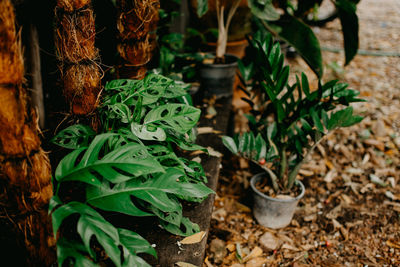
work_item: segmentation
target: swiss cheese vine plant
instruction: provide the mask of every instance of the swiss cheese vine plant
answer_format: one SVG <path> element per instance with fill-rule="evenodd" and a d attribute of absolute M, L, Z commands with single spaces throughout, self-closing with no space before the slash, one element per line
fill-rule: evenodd
<path fill-rule="evenodd" d="M 140 235 L 130 230 L 118 227 L 109 222 L 104 214 L 111 212 L 137 217 L 152 216 L 158 218 L 160 226 L 173 234 L 185 236 L 192 235 L 200 230 L 198 226 L 182 215 L 182 205 L 180 200 L 200 202 L 214 192 L 205 185 L 206 178 L 201 165 L 176 155 L 175 149 L 196 150 L 203 148 L 194 144 L 190 132 L 199 120 L 200 110 L 186 103 L 185 98 L 186 93 L 185 86 L 160 75 L 152 74 L 141 80 L 113 80 L 105 86 L 104 98 L 99 109 L 100 118 L 103 129 L 97 134 L 87 125 L 75 125 L 62 130 L 54 137 L 53 142 L 72 151 L 60 161 L 54 176 L 56 190 L 49 209 L 51 213 L 54 234 L 57 239 L 58 266 L 97 266 L 100 260 L 106 258 L 116 266 L 150 266 L 137 254 L 144 253 L 156 256 L 154 248 Z M 98 251 L 103 251 L 107 256 L 101 258 Z"/>
<path fill-rule="evenodd" d="M 250 131 L 233 137 L 223 136 L 223 143 L 232 153 L 237 154 L 252 161 L 260 166 L 268 173 L 273 189 L 277 192 L 289 191 L 294 184 L 297 174 L 308 156 L 325 135 L 337 128 L 350 126 L 360 122 L 363 118 L 358 115 L 353 114 L 353 109 L 349 104 L 364 100 L 357 98 L 359 92 L 348 88 L 348 84 L 340 83 L 336 80 L 330 81 L 324 84 L 319 81 L 317 90 L 311 90 L 307 77 L 303 72 L 300 77 L 296 77 L 296 82 L 289 84 L 289 66 L 284 66 L 284 57 L 280 49 L 279 43 L 274 43 L 271 35 L 258 32 L 249 41 L 251 46 L 250 55 L 252 60 L 250 64 L 239 63 L 239 68 L 242 75 L 242 81 L 257 95 L 258 103 L 250 99 L 246 100 L 252 105 L 251 115 L 247 115 Z"/>

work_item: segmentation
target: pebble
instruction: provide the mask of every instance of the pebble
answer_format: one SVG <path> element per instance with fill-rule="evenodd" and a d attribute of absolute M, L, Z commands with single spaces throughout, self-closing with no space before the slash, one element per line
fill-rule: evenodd
<path fill-rule="evenodd" d="M 265 250 L 274 250 L 278 248 L 280 244 L 280 240 L 271 233 L 269 232 L 265 232 L 260 238 L 259 242 L 260 242 L 261 247 Z"/>

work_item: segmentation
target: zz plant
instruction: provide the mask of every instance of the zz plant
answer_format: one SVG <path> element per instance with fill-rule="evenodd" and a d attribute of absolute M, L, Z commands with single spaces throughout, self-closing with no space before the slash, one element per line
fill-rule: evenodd
<path fill-rule="evenodd" d="M 258 105 L 251 99 L 246 100 L 252 105 L 252 114 L 248 115 L 250 132 L 232 137 L 223 136 L 223 143 L 232 153 L 237 154 L 254 162 L 264 169 L 268 173 L 274 192 L 286 192 L 290 190 L 302 165 L 314 148 L 326 134 L 340 127 L 347 127 L 360 122 L 363 118 L 353 113 L 353 109 L 349 104 L 364 100 L 357 98 L 359 92 L 348 88 L 347 84 L 334 80 L 323 84 L 319 81 L 317 90 L 311 90 L 306 74 L 302 73 L 300 77 L 296 76 L 296 82 L 289 84 L 289 67 L 284 65 L 284 59 L 278 43 L 274 43 L 271 36 L 258 32 L 249 41 L 251 46 L 250 53 L 252 60 L 250 64 L 239 63 L 239 68 L 242 74 L 242 80 L 258 98 Z"/>
<path fill-rule="evenodd" d="M 98 266 L 99 262 L 105 260 L 110 261 L 116 266 L 150 266 L 137 254 L 144 253 L 156 256 L 154 248 L 140 235 L 128 229 L 122 228 L 106 219 L 111 215 L 122 214 L 134 217 L 152 216 L 157 218 L 161 227 L 174 234 L 185 236 L 192 235 L 200 230 L 198 226 L 183 216 L 181 200 L 200 202 L 214 192 L 205 185 L 206 177 L 200 164 L 177 156 L 174 150 L 197 150 L 203 148 L 192 143 L 191 131 L 199 119 L 200 110 L 187 104 L 185 98 L 186 93 L 185 86 L 160 75 L 151 74 L 143 80 L 115 80 L 106 84 L 103 103 L 99 109 L 100 118 L 103 128 L 97 135 L 89 126 L 81 125 L 71 126 L 61 131 L 54 137 L 53 142 L 72 151 L 61 160 L 55 172 L 54 181 L 56 192 L 50 204 L 54 234 L 57 239 L 58 266 Z M 107 256 L 99 257 L 103 250 Z"/>

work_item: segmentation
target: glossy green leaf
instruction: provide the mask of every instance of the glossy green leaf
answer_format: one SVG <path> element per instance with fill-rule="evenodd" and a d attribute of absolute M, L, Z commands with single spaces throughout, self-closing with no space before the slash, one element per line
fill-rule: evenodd
<path fill-rule="evenodd" d="M 163 169 L 157 161 L 148 154 L 146 147 L 138 143 L 130 143 L 117 148 L 110 152 L 103 155 L 101 154 L 106 142 L 116 134 L 101 134 L 96 137 L 87 149 L 84 148 L 75 150 L 65 157 L 58 166 L 55 173 L 55 177 L 57 181 L 79 181 L 96 186 L 100 186 L 101 182 L 98 177 L 98 173 L 105 179 L 111 182 L 116 183 L 126 181 L 142 175 L 158 172 L 163 172 Z M 82 159 L 78 160 L 82 153 L 83 153 Z"/>
<path fill-rule="evenodd" d="M 316 74 L 318 77 L 322 77 L 323 71 L 322 57 L 319 42 L 309 26 L 308 26 L 299 20 L 289 15 L 284 15 L 277 21 L 272 22 L 268 22 L 269 28 L 271 30 L 281 38 L 286 41 L 296 49 L 298 53 L 302 56 L 307 63 Z"/>
<path fill-rule="evenodd" d="M 167 105 L 163 105 L 151 110 L 146 116 L 144 120 L 144 125 L 156 125 L 159 127 L 164 128 L 171 129 L 179 133 L 185 133 L 194 127 L 199 119 L 200 115 L 200 110 L 194 107 L 188 105 L 182 104 L 169 104 Z"/>
<path fill-rule="evenodd" d="M 165 141 L 167 137 L 167 136 L 164 130 L 160 127 L 155 126 L 151 125 L 143 125 L 136 123 L 132 122 L 134 123 L 131 123 L 131 129 L 132 133 L 138 137 L 140 139 L 144 140 Z"/>
<path fill-rule="evenodd" d="M 354 57 L 357 53 L 359 42 L 358 34 L 359 28 L 358 21 L 358 17 L 356 13 L 356 4 L 351 1 L 347 0 L 336 0 L 335 4 L 338 10 L 338 14 L 342 27 L 343 37 L 344 41 L 345 55 L 345 65 L 349 64 L 349 63 Z"/>
<path fill-rule="evenodd" d="M 252 13 L 260 19 L 271 21 L 273 21 L 279 19 L 280 15 L 279 14 L 275 9 L 274 4 L 273 6 L 272 0 L 262 0 L 264 1 L 256 0 L 248 0 L 248 4 Z"/>
<path fill-rule="evenodd" d="M 78 125 L 73 125 L 59 132 L 56 136 L 51 139 L 51 142 L 62 147 L 70 149 L 75 149 L 87 146 L 93 137 L 94 137 L 95 133 L 91 127 L 85 125 L 77 124 Z"/>
<path fill-rule="evenodd" d="M 140 216 L 140 214 L 133 214 L 127 209 L 127 205 L 135 206 L 133 202 L 126 201 L 131 197 L 134 197 L 142 200 L 164 212 L 172 212 L 181 209 L 181 206 L 173 199 L 171 199 L 170 194 L 202 198 L 214 192 L 203 184 L 196 184 L 184 182 L 181 182 L 181 177 L 185 175 L 184 172 L 174 168 L 170 168 L 163 174 L 157 174 L 152 178 L 144 182 L 138 179 L 134 179 L 126 182 L 117 184 L 113 187 L 109 186 L 97 187 L 92 186 L 87 189 L 87 202 L 96 207 L 107 210 L 133 215 Z M 112 202 L 114 206 L 103 207 L 108 202 Z"/>
<path fill-rule="evenodd" d="M 144 253 L 149 254 L 155 257 L 156 257 L 156 252 L 154 248 L 150 245 L 150 243 L 141 236 L 138 234 L 132 231 L 126 229 L 118 228 L 119 239 L 121 244 L 131 253 L 129 254 L 135 255 L 139 253 Z"/>
<path fill-rule="evenodd" d="M 188 218 L 184 217 L 183 219 L 182 217 L 182 226 L 179 227 L 175 225 L 166 223 L 167 222 L 161 221 L 160 222 L 161 226 L 166 230 L 171 233 L 176 235 L 185 236 L 189 236 L 194 234 L 200 231 L 200 229 L 198 225 L 190 221 Z M 183 231 L 182 229 L 183 227 Z"/>
<path fill-rule="evenodd" d="M 198 17 L 202 17 L 208 10 L 208 0 L 197 0 L 197 13 Z"/>
<path fill-rule="evenodd" d="M 75 242 L 70 241 L 64 238 L 60 238 L 57 242 L 57 259 L 59 267 L 66 266 L 71 266 L 72 264 L 64 264 L 68 259 L 72 261 L 74 266 L 79 267 L 97 267 L 98 265 L 94 263 L 94 262 L 87 258 L 87 256 L 83 254 L 85 251 L 85 247 L 81 243 Z"/>

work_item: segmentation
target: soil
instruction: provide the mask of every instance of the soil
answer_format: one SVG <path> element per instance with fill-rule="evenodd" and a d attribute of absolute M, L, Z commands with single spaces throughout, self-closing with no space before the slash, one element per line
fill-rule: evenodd
<path fill-rule="evenodd" d="M 362 52 L 348 66 L 343 67 L 344 57 L 340 27 L 340 22 L 336 20 L 315 31 L 321 43 L 325 65 L 325 81 L 335 77 L 350 84 L 350 87 L 360 91 L 362 97 L 368 101 L 354 105 L 355 112 L 366 117 L 361 123 L 352 127 L 338 130 L 325 138 L 313 153 L 312 158 L 300 172 L 298 179 L 302 180 L 306 188 L 306 194 L 300 202 L 290 226 L 275 231 L 258 225 L 251 213 L 251 198 L 248 190 L 251 173 L 247 163 L 226 153 L 220 177 L 211 225 L 205 262 L 202 266 L 233 266 L 237 267 L 276 266 L 400 266 L 400 74 L 400 59 L 399 55 L 400 31 L 400 2 L 396 0 L 362 0 L 358 6 L 358 13 L 360 25 L 360 48 Z M 313 74 L 299 57 L 290 61 L 292 71 L 299 73 L 305 71 L 311 81 Z M 236 117 L 236 127 L 241 128 L 241 119 Z"/>

